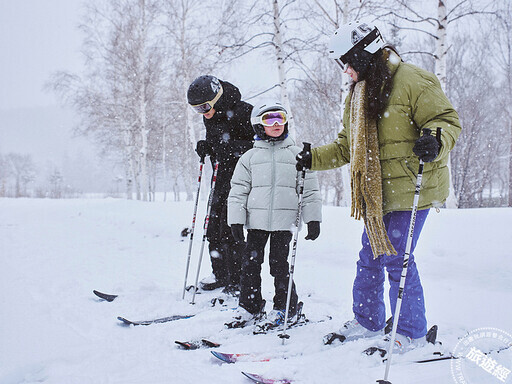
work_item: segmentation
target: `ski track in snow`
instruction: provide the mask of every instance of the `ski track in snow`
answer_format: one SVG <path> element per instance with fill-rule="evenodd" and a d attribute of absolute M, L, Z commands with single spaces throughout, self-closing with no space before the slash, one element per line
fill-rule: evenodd
<path fill-rule="evenodd" d="M 191 224 L 192 202 L 146 203 L 114 199 L 51 200 L 47 199 L 0 199 L 0 277 L 2 325 L 0 329 L 0 383 L 94 384 L 249 383 L 241 374 L 242 370 L 276 378 L 294 378 L 296 383 L 371 383 L 383 378 L 385 366 L 373 357 L 362 356 L 360 352 L 373 343 L 367 340 L 349 343 L 343 346 L 324 346 L 321 341 L 324 334 L 338 329 L 343 322 L 352 318 L 352 286 L 363 224 L 350 218 L 349 208 L 324 206 L 321 234 L 317 241 L 304 241 L 305 231 L 300 233 L 296 262 L 295 276 L 299 297 L 304 303 L 304 312 L 312 321 L 331 314 L 332 320 L 289 330 L 290 339 L 283 343 L 275 334 L 253 336 L 250 330 L 228 330 L 223 328 L 237 302 L 233 299 L 227 300 L 224 307 L 211 307 L 210 301 L 218 292 L 197 294 L 195 305 L 190 305 L 191 294 L 182 302 L 181 295 L 189 239 L 181 240 L 180 231 Z M 511 236 L 512 208 L 495 209 L 443 210 L 438 215 L 433 209 L 427 220 L 415 254 L 424 287 L 429 325 L 439 324 L 439 338 L 448 350 L 467 332 L 480 327 L 495 327 L 511 333 L 512 273 Z M 394 356 L 389 378 L 394 383 L 454 383 L 450 371 L 450 361 L 422 365 L 408 364 L 406 360 L 422 357 L 425 352 L 415 351 L 405 356 Z M 253 352 L 275 357 L 271 362 L 223 364 L 212 356 L 209 349 L 186 351 L 178 349 L 173 340 L 190 340 L 206 338 L 223 344 L 217 351 L 232 353 Z M 121 326 L 117 316 L 140 320 L 190 313 L 197 314 L 194 318 L 156 325 L 131 327 Z M 202 237 L 202 218 L 198 216 L 188 283 L 193 285 Z M 263 267 L 263 293 L 270 311 L 273 294 L 273 284 L 266 263 Z M 93 289 L 119 295 L 113 303 L 102 301 L 92 294 Z M 211 272 L 206 245 L 200 278 Z M 497 380 L 483 371 L 482 383 Z M 199 212 L 205 209 L 206 201 L 200 201 Z"/>

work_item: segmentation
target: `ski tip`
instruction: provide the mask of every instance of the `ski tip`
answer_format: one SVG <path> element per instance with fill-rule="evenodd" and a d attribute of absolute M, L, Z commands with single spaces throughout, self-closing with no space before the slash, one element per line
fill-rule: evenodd
<path fill-rule="evenodd" d="M 121 322 L 121 325 L 128 325 L 126 326 L 134 325 L 138 325 L 136 324 L 135 324 L 131 321 L 121 316 L 118 316 L 117 319 L 118 320 Z"/>
<path fill-rule="evenodd" d="M 201 339 L 202 343 L 208 347 L 215 348 L 220 347 L 221 344 L 205 339 Z"/>
<path fill-rule="evenodd" d="M 232 358 L 232 356 L 231 355 L 215 351 L 211 351 L 211 354 L 217 358 L 222 361 L 230 364 L 235 362 Z"/>
<path fill-rule="evenodd" d="M 108 294 L 95 290 L 93 290 L 93 294 L 100 298 L 109 302 L 112 302 L 116 297 L 117 299 L 118 295 Z"/>
<path fill-rule="evenodd" d="M 188 350 L 194 350 L 199 349 L 199 347 L 196 343 L 190 342 L 186 341 L 188 342 L 180 341 L 176 340 L 175 342 L 177 345 L 183 349 Z"/>
<path fill-rule="evenodd" d="M 254 382 L 258 384 L 292 384 L 292 380 L 282 379 L 272 379 L 266 378 L 260 375 L 246 372 L 242 371 L 241 373 L 247 378 Z"/>

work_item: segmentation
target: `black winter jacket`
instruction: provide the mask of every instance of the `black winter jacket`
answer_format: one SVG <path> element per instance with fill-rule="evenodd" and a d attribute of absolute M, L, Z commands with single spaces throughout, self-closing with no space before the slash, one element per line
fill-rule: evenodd
<path fill-rule="evenodd" d="M 235 167 L 239 157 L 253 146 L 254 133 L 250 120 L 252 109 L 252 105 L 241 100 L 241 94 L 237 87 L 228 82 L 220 80 L 223 90 L 223 94 L 214 106 L 216 112 L 210 120 L 203 117 L 203 121 L 206 128 L 206 140 L 213 149 L 214 155 L 211 159 L 213 165 L 215 160 L 219 160 L 219 166 L 214 195 L 214 204 L 226 204 L 227 198 L 230 188 L 230 181 Z"/>

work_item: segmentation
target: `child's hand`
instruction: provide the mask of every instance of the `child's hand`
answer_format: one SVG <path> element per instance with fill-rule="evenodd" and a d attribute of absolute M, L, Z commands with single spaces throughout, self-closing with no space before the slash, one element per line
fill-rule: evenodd
<path fill-rule="evenodd" d="M 317 239 L 320 233 L 320 222 L 318 221 L 312 221 L 307 223 L 308 228 L 308 232 L 306 237 L 304 238 L 307 240 L 313 240 Z"/>
<path fill-rule="evenodd" d="M 236 243 L 244 243 L 245 239 L 244 235 L 243 224 L 232 224 L 231 227 L 231 231 L 234 239 Z"/>

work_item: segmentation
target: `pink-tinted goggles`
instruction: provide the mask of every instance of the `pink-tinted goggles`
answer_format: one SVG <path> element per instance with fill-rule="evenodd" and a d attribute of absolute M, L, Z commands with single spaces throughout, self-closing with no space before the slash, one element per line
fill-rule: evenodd
<path fill-rule="evenodd" d="M 257 116 L 251 119 L 251 124 L 261 124 L 265 126 L 272 126 L 276 124 L 280 125 L 284 125 L 287 121 L 287 116 L 286 112 L 282 111 L 268 111 L 259 116 Z"/>

